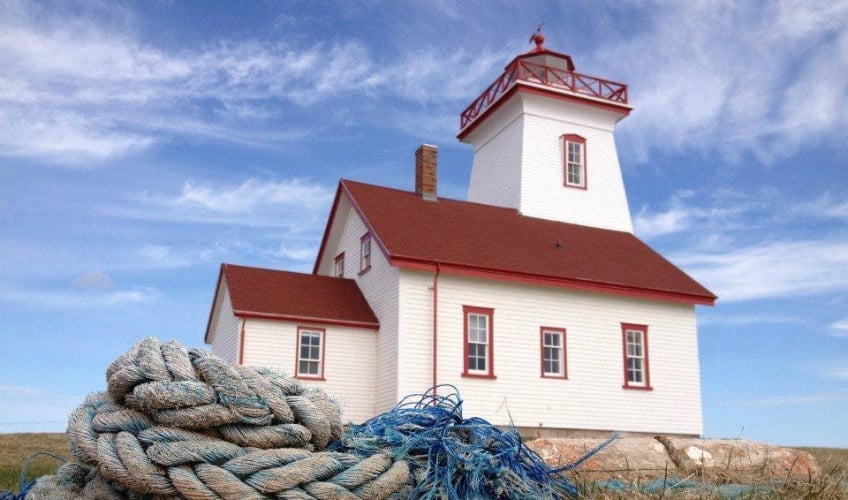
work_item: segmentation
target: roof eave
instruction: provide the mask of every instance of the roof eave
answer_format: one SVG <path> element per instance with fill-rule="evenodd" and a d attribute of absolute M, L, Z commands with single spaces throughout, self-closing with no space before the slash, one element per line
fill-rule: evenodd
<path fill-rule="evenodd" d="M 372 329 L 379 329 L 379 321 L 365 321 L 335 318 L 317 317 L 276 313 L 268 313 L 255 311 L 235 310 L 234 315 L 238 317 L 246 318 L 265 319 L 284 321 L 303 322 L 308 323 L 354 327 Z"/>
<path fill-rule="evenodd" d="M 454 263 L 403 256 L 392 256 L 390 260 L 391 264 L 403 268 L 435 271 L 437 264 L 442 273 L 481 277 L 500 280 L 597 292 L 639 298 L 697 305 L 713 306 L 717 298 L 714 294 L 703 295 L 665 290 L 646 288 L 574 278 L 567 278 L 545 275 L 539 275 L 499 269 L 484 268 L 461 263 Z"/>

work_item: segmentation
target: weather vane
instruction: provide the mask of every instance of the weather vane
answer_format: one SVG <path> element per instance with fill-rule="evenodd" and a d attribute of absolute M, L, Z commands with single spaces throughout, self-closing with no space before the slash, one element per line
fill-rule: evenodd
<path fill-rule="evenodd" d="M 543 45 L 545 38 L 541 31 L 544 24 L 545 23 L 541 23 L 537 25 L 536 32 L 531 35 L 529 42 L 535 42 L 536 46 L 535 51 L 539 52 L 543 50 Z"/>

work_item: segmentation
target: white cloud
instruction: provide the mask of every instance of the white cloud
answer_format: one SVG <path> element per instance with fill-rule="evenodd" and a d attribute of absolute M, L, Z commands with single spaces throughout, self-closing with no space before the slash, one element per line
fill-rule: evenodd
<path fill-rule="evenodd" d="M 275 251 L 271 252 L 272 257 L 282 258 L 295 261 L 306 262 L 313 262 L 318 252 L 318 248 L 313 245 L 305 246 L 297 246 L 284 243 Z"/>
<path fill-rule="evenodd" d="M 128 289 L 130 290 L 100 291 L 94 290 L 84 293 L 77 289 L 72 290 L 56 289 L 16 288 L 0 288 L 0 302 L 9 302 L 24 305 L 28 307 L 34 307 L 54 309 L 94 309 L 147 302 L 155 299 L 158 295 L 155 290 L 148 288 Z"/>
<path fill-rule="evenodd" d="M 113 287 L 113 284 L 109 276 L 101 271 L 92 271 L 94 272 L 89 272 L 78 277 L 73 283 L 76 286 L 89 289 L 108 289 Z"/>
<path fill-rule="evenodd" d="M 805 321 L 799 317 L 777 314 L 754 314 L 732 315 L 727 315 L 718 312 L 714 313 L 701 313 L 698 317 L 698 322 L 700 326 L 709 325 L 743 326 L 757 324 L 775 324 L 798 323 Z"/>
<path fill-rule="evenodd" d="M 724 230 L 744 224 L 741 217 L 759 208 L 756 203 L 751 200 L 746 196 L 731 192 L 714 193 L 711 200 L 707 203 L 701 203 L 695 198 L 699 193 L 689 190 L 680 190 L 672 195 L 665 210 L 655 211 L 643 206 L 633 218 L 634 232 L 640 237 L 648 240 L 662 236 L 689 231 L 701 231 L 712 228 L 720 228 Z"/>
<path fill-rule="evenodd" d="M 88 15 L 12 2 L 0 12 L 0 155 L 35 158 L 61 164 L 85 166 L 150 148 L 169 134 L 187 134 L 260 147 L 279 147 L 280 141 L 304 139 L 303 129 L 274 134 L 267 131 L 284 110 L 281 100 L 298 109 L 343 96 L 375 97 L 455 108 L 455 99 L 469 99 L 487 85 L 491 69 L 510 55 L 489 50 L 459 50 L 446 54 L 432 47 L 404 53 L 398 59 L 379 62 L 363 43 L 352 38 L 301 46 L 288 41 L 224 40 L 209 46 L 185 46 L 175 51 L 146 44 L 136 37 L 132 16 L 116 16 L 111 12 Z M 361 105 L 348 100 L 346 106 Z"/>
<path fill-rule="evenodd" d="M 335 191 L 327 186 L 298 178 L 276 181 L 250 178 L 237 185 L 198 184 L 194 182 L 186 182 L 178 194 L 144 194 L 137 196 L 134 204 L 121 207 L 103 207 L 103 213 L 113 216 L 147 220 L 261 227 L 284 228 L 291 234 L 313 233 L 322 229 Z"/>
<path fill-rule="evenodd" d="M 844 319 L 832 323 L 828 326 L 831 332 L 830 335 L 834 337 L 848 337 L 848 319 Z"/>
<path fill-rule="evenodd" d="M 842 369 L 830 370 L 825 374 L 830 378 L 840 380 L 848 380 L 848 368 L 844 368 Z"/>
<path fill-rule="evenodd" d="M 792 211 L 799 214 L 819 217 L 823 217 L 848 220 L 848 198 L 844 199 L 839 199 L 840 197 L 835 196 L 831 193 L 825 193 L 812 201 L 800 204 Z"/>
<path fill-rule="evenodd" d="M 848 393 L 825 393 L 821 394 L 813 394 L 794 396 L 783 396 L 762 398 L 758 398 L 742 401 L 731 402 L 725 403 L 729 406 L 740 407 L 769 407 L 792 406 L 797 406 L 848 401 Z"/>
<path fill-rule="evenodd" d="M 83 401 L 85 395 L 63 393 L 38 387 L 18 385 L 0 385 L 0 400 L 5 401 L 0 407 L 0 432 L 4 433 L 13 432 L 58 432 L 64 430 L 67 424 L 67 419 L 72 410 Z"/>
<path fill-rule="evenodd" d="M 297 178 L 280 182 L 266 181 L 250 178 L 236 188 L 214 189 L 208 186 L 198 186 L 191 183 L 185 184 L 179 197 L 171 201 L 172 205 L 190 208 L 195 208 L 214 213 L 236 215 L 254 213 L 262 207 L 275 206 L 290 206 L 308 210 L 326 206 L 332 198 L 332 192 L 322 185 L 312 184 Z"/>
<path fill-rule="evenodd" d="M 647 208 L 643 207 L 633 218 L 634 232 L 642 238 L 647 239 L 651 239 L 660 236 L 687 230 L 690 227 L 693 220 L 697 215 L 693 210 L 682 207 L 674 207 L 662 212 L 649 212 Z"/>
<path fill-rule="evenodd" d="M 819 240 L 776 242 L 734 249 L 723 252 L 700 253 L 696 250 L 670 258 L 718 295 L 720 299 L 727 302 L 782 297 L 801 296 L 848 290 L 848 243 L 842 239 L 832 240 Z"/>
<path fill-rule="evenodd" d="M 737 161 L 750 154 L 764 163 L 792 155 L 807 141 L 842 140 L 838 133 L 827 136 L 827 131 L 842 130 L 848 125 L 848 90 L 844 76 L 848 70 L 848 3 L 823 1 L 746 3 L 732 2 L 663 2 L 642 4 L 640 15 L 646 16 L 644 27 L 624 43 L 616 39 L 598 49 L 595 58 L 617 74 L 626 74 L 635 110 L 632 117 L 621 124 L 623 143 L 639 158 L 646 161 L 652 150 L 675 152 L 690 150 L 719 157 L 719 161 Z"/>

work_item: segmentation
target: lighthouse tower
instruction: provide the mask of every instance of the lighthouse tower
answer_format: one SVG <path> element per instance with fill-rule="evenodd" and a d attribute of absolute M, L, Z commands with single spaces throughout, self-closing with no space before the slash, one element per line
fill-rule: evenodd
<path fill-rule="evenodd" d="M 632 233 L 632 224 L 613 134 L 615 125 L 630 113 L 626 85 L 576 72 L 571 56 L 545 49 L 543 36 L 539 30 L 530 38 L 537 45 L 534 49 L 513 59 L 498 78 L 462 113 L 458 138 L 475 148 L 468 197 L 469 201 L 517 209 L 522 215 Z"/>

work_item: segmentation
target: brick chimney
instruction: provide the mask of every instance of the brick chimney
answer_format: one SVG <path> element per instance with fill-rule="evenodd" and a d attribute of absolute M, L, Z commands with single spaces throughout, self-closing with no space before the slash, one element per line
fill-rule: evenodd
<path fill-rule="evenodd" d="M 433 201 L 437 200 L 437 155 L 438 147 L 433 145 L 423 144 L 415 151 L 415 190 L 416 194 L 420 194 L 424 199 Z"/>

